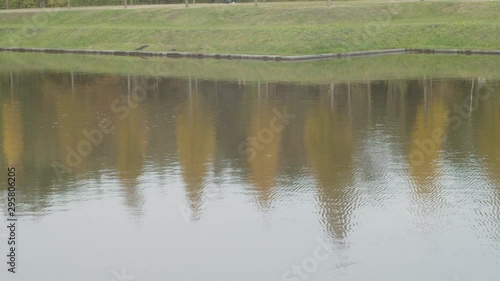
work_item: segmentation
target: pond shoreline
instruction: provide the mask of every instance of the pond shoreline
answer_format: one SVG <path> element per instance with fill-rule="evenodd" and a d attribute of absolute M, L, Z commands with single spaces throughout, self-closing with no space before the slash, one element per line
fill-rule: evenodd
<path fill-rule="evenodd" d="M 306 55 L 287 56 L 285 55 L 262 55 L 240 54 L 197 53 L 189 52 L 161 52 L 139 51 L 107 50 L 75 49 L 41 48 L 0 47 L 0 52 L 19 52 L 40 53 L 63 54 L 80 54 L 97 55 L 120 56 L 151 57 L 183 58 L 206 59 L 241 60 L 282 61 L 303 61 L 326 60 L 342 58 L 377 56 L 382 56 L 400 54 L 439 54 L 462 55 L 500 55 L 500 50 L 483 50 L 441 49 L 430 49 L 408 48 L 373 50 L 341 53 L 330 53 Z"/>

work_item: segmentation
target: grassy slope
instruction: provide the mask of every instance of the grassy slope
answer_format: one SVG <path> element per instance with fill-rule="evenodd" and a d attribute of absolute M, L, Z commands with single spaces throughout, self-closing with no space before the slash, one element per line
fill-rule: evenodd
<path fill-rule="evenodd" d="M 382 80 L 393 78 L 412 78 L 429 77 L 442 78 L 446 77 L 463 78 L 481 77 L 500 80 L 500 56 L 458 56 L 436 55 L 401 55 L 393 56 L 292 63 L 284 63 L 248 61 L 203 60 L 154 58 L 143 59 L 135 57 L 94 56 L 17 53 L 0 53 L 0 74 L 9 72 L 30 71 L 40 71 L 98 73 L 145 75 L 180 77 L 191 76 L 207 79 L 257 81 L 277 81 L 297 83 L 321 83 L 351 81 Z"/>
<path fill-rule="evenodd" d="M 151 45 L 144 50 L 163 51 L 182 51 L 263 54 L 308 54 L 390 48 L 459 48 L 500 49 L 500 2 L 423 2 L 401 3 L 337 2 L 328 9 L 323 2 L 307 3 L 268 3 L 256 8 L 250 4 L 222 5 L 185 9 L 176 7 L 168 8 L 125 10 L 92 10 L 64 11 L 50 14 L 18 13 L 0 14 L 0 46 L 80 48 L 132 50 L 146 44 Z M 38 24 L 32 24 L 36 15 Z"/>

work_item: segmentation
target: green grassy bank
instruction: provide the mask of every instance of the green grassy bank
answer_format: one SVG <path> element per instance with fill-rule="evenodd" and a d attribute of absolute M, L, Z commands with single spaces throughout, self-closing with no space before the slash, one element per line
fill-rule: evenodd
<path fill-rule="evenodd" d="M 395 48 L 449 48 L 472 49 L 500 49 L 500 2 L 420 2 L 398 3 L 363 2 L 336 2 L 328 9 L 325 2 L 277 3 L 264 3 L 257 8 L 250 4 L 218 5 L 193 5 L 188 10 L 177 4 L 169 7 L 142 9 L 109 9 L 75 10 L 52 12 L 0 12 L 0 47 L 32 47 L 131 50 L 146 45 L 144 51 L 180 51 L 255 54 L 270 54 L 293 55 Z"/>
<path fill-rule="evenodd" d="M 136 57 L 94 56 L 17 53 L 0 53 L 0 74 L 6 74 L 10 72 L 36 71 L 90 73 L 99 73 L 125 75 L 129 74 L 165 77 L 197 77 L 202 79 L 231 81 L 236 80 L 251 81 L 288 82 L 292 83 L 309 84 L 352 81 L 382 80 L 394 78 L 419 78 L 423 77 L 434 78 L 465 78 L 482 77 L 489 79 L 500 80 L 500 56 L 460 56 L 438 55 L 402 55 L 321 61 L 315 61 L 295 63 L 283 63 L 252 61 L 203 60 L 154 58 L 143 59 Z"/>

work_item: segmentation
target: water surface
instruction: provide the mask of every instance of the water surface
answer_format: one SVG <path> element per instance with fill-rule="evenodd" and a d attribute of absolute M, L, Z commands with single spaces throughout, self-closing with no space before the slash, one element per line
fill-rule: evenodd
<path fill-rule="evenodd" d="M 0 163 L 2 167 L 16 166 L 18 181 L 18 272 L 14 277 L 2 266 L 0 276 L 15 280 L 38 280 L 111 281 L 124 270 L 136 280 L 264 281 L 287 280 L 393 281 L 410 280 L 496 280 L 500 274 L 500 81 L 484 75 L 477 77 L 394 77 L 382 80 L 362 78 L 320 83 L 305 83 L 300 79 L 285 82 L 248 79 L 243 76 L 237 80 L 213 80 L 194 75 L 182 77 L 58 71 L 52 69 L 20 70 L 13 65 L 0 73 L 1 137 Z M 6 188 L 4 184 L 0 196 L 1 218 L 6 221 Z M 0 244 L 2 256 L 8 249 L 4 239 Z"/>

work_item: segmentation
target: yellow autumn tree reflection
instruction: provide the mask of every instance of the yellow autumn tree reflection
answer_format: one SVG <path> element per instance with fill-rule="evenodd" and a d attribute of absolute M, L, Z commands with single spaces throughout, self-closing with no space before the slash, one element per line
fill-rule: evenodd
<path fill-rule="evenodd" d="M 409 151 L 409 167 L 410 175 L 416 184 L 418 193 L 423 193 L 432 192 L 435 181 L 439 173 L 440 155 L 442 149 L 443 141 L 447 128 L 446 108 L 442 95 L 435 95 L 422 103 L 417 108 L 415 121 L 411 135 Z"/>
<path fill-rule="evenodd" d="M 117 148 L 117 168 L 120 180 L 126 191 L 126 195 L 127 205 L 134 209 L 138 209 L 142 203 L 141 195 L 138 192 L 138 177 L 142 174 L 143 159 L 146 151 L 148 138 L 145 123 L 145 115 L 142 106 L 138 104 L 137 108 L 130 108 L 129 113 L 123 120 L 116 118 L 114 122 L 116 129 L 114 136 L 115 147 Z"/>
<path fill-rule="evenodd" d="M 482 113 L 481 124 L 476 125 L 480 128 L 479 139 L 479 147 L 480 151 L 483 155 L 482 159 L 491 180 L 496 183 L 497 187 L 500 182 L 500 151 L 498 148 L 498 141 L 500 138 L 500 103 L 497 99 L 485 104 Z M 500 188 L 498 192 L 500 197 Z"/>
<path fill-rule="evenodd" d="M 182 170 L 182 176 L 186 186 L 186 192 L 190 207 L 193 215 L 193 219 L 198 219 L 201 211 L 203 187 L 204 178 L 207 172 L 209 164 L 212 162 L 215 151 L 215 128 L 213 121 L 212 113 L 203 98 L 195 92 L 191 92 L 187 101 L 177 107 L 176 130 L 177 145 L 180 165 Z"/>
<path fill-rule="evenodd" d="M 273 110 L 281 110 L 284 105 L 273 104 L 267 99 L 262 100 L 257 97 L 252 97 L 250 108 L 250 124 L 248 130 L 248 136 L 256 140 L 253 147 L 255 154 L 248 160 L 249 174 L 249 178 L 256 191 L 258 198 L 258 202 L 264 210 L 270 207 L 277 171 L 280 153 L 280 147 L 284 125 L 280 123 L 276 128 L 281 128 L 272 130 L 272 120 L 278 120 Z"/>
<path fill-rule="evenodd" d="M 83 87 L 79 87 L 78 82 L 76 94 L 69 91 L 53 91 L 59 85 L 52 81 L 45 82 L 43 87 L 44 99 L 43 103 L 47 112 L 55 112 L 58 126 L 59 148 L 60 158 L 68 165 L 72 167 L 72 173 L 82 176 L 91 170 L 99 170 L 98 166 L 101 162 L 95 161 L 95 157 L 78 157 L 81 161 L 75 161 L 76 165 L 72 165 L 66 161 L 69 154 L 77 155 L 79 143 L 88 139 L 83 134 L 84 131 L 89 132 L 93 130 L 99 129 L 99 118 L 95 118 L 94 114 L 103 114 L 109 118 L 116 114 L 111 111 L 111 105 L 114 100 L 119 98 L 122 94 L 121 77 L 95 77 L 92 82 Z M 66 87 L 71 87 L 70 78 L 67 76 L 65 81 L 59 83 L 65 83 Z M 93 146 L 92 151 L 99 148 Z M 94 102 L 97 100 L 101 101 L 98 103 Z"/>
<path fill-rule="evenodd" d="M 352 200 L 351 196 L 353 177 L 353 156 L 355 149 L 351 121 L 346 107 L 337 107 L 331 108 L 324 95 L 318 102 L 311 106 L 307 114 L 305 125 L 305 146 L 307 153 L 310 167 L 318 183 L 318 194 L 321 210 L 322 222 L 330 233 L 339 240 L 345 238 L 350 226 L 349 217 L 352 210 Z"/>
<path fill-rule="evenodd" d="M 21 162 L 23 154 L 24 147 L 23 134 L 23 130 L 20 105 L 18 102 L 6 101 L 3 105 L 3 119 L 2 117 L 3 125 L 3 149 L 6 161 L 9 166 L 16 166 L 17 169 L 22 163 Z"/>
<path fill-rule="evenodd" d="M 489 200 L 484 200 L 485 209 L 491 208 L 492 212 L 486 212 L 483 219 L 484 225 L 490 225 L 491 229 L 488 236 L 495 239 L 495 245 L 498 245 L 498 241 L 500 237 L 500 173 L 500 152 L 498 142 L 500 138 L 500 99 L 498 98 L 500 93 L 500 84 L 492 82 L 487 82 L 483 80 L 483 93 L 489 93 L 490 97 L 484 102 L 480 104 L 478 118 L 475 125 L 478 129 L 478 133 L 475 135 L 484 169 L 489 178 L 492 195 Z"/>
<path fill-rule="evenodd" d="M 87 123 L 84 117 L 86 113 L 90 111 L 85 100 L 83 100 L 81 96 L 71 96 L 64 92 L 62 93 L 57 93 L 51 97 L 55 100 L 55 104 L 50 105 L 55 107 L 59 128 L 58 132 L 59 136 L 59 144 L 60 156 L 63 161 L 67 161 L 68 150 L 76 151 L 77 146 L 82 139 L 84 139 L 80 132 L 85 129 L 91 129 L 83 124 Z M 77 174 L 85 170 L 86 158 L 82 157 L 81 164 L 73 167 L 73 171 Z M 48 89 L 46 93 L 51 93 Z M 48 100 L 52 103 L 52 98 Z"/>

